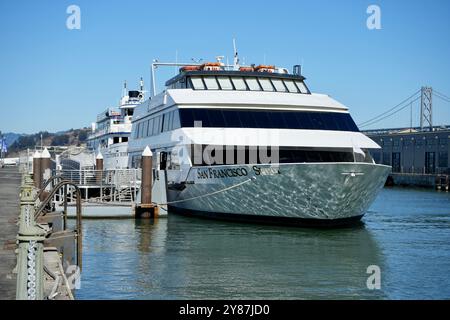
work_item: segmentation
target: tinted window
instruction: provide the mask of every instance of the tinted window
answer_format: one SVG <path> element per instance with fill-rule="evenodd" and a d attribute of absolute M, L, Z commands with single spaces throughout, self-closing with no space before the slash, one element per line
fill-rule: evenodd
<path fill-rule="evenodd" d="M 173 125 L 173 129 L 181 128 L 179 127 L 181 126 L 180 123 L 179 111 L 177 110 L 174 111 Z"/>
<path fill-rule="evenodd" d="M 194 121 L 202 121 L 202 127 L 231 127 L 254 128 L 275 128 L 327 130 L 346 131 L 359 131 L 356 125 L 348 113 L 303 112 L 289 111 L 274 111 L 215 109 L 179 109 L 182 127 L 194 127 Z"/>
<path fill-rule="evenodd" d="M 242 125 L 239 116 L 239 111 L 231 110 L 223 110 L 223 114 L 225 119 L 225 124 L 221 127 L 242 127 Z M 216 112 L 219 110 L 215 110 Z"/>
<path fill-rule="evenodd" d="M 160 122 L 160 118 L 159 116 L 155 118 L 154 119 L 154 126 L 152 132 L 153 136 L 154 135 L 158 134 L 160 130 L 159 131 Z"/>
<path fill-rule="evenodd" d="M 153 125 L 153 119 L 151 119 L 149 120 L 148 121 L 147 136 L 151 136 L 152 135 Z"/>
<path fill-rule="evenodd" d="M 280 147 L 278 151 L 278 162 L 281 163 L 328 162 L 354 162 L 353 153 L 351 152 L 317 150 L 309 150 L 293 147 Z M 255 146 L 250 147 L 246 146 L 240 146 L 238 151 L 238 147 L 234 146 L 213 146 L 215 149 L 223 151 L 223 158 L 219 158 L 212 152 L 215 162 L 212 159 L 204 158 L 202 164 L 196 164 L 199 165 L 203 165 L 236 164 L 257 164 L 266 163 L 268 159 L 261 159 L 259 147 Z M 273 154 L 270 148 L 264 147 L 262 154 L 267 153 L 269 157 Z M 245 157 L 238 160 L 237 156 L 238 152 Z M 197 146 L 204 151 L 207 145 Z M 191 149 L 190 153 L 192 158 L 193 150 L 191 145 Z M 226 152 L 232 152 L 232 154 L 227 156 Z M 252 151 L 252 155 L 250 155 L 250 151 Z"/>
<path fill-rule="evenodd" d="M 213 111 L 215 112 L 207 112 L 209 116 L 208 119 L 208 123 L 209 123 L 211 127 L 223 127 L 224 122 L 225 124 L 225 119 L 222 110 L 218 109 L 216 110 Z"/>
<path fill-rule="evenodd" d="M 194 113 L 194 121 L 200 121 L 202 122 L 201 126 L 204 127 L 208 127 L 210 122 L 208 116 L 208 110 L 204 109 L 193 109 Z"/>

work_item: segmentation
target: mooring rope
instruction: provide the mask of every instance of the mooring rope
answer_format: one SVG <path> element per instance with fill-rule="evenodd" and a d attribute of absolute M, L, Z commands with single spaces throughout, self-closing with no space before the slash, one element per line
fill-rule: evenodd
<path fill-rule="evenodd" d="M 222 192 L 227 191 L 240 186 L 253 180 L 250 178 L 246 180 L 235 185 L 230 186 L 220 190 L 215 191 L 211 193 L 198 196 L 186 199 L 178 200 L 165 203 L 159 203 L 156 205 L 160 206 L 164 205 L 168 205 L 176 203 L 184 202 L 193 200 L 205 197 L 214 195 Z"/>

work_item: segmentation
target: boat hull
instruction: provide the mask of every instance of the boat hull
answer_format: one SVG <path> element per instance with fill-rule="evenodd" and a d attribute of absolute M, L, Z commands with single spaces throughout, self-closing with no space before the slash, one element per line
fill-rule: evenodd
<path fill-rule="evenodd" d="M 171 212 L 222 219 L 299 225 L 324 226 L 343 225 L 359 221 L 372 203 L 383 186 L 390 171 L 390 167 L 381 165 L 366 163 L 303 163 L 299 164 L 259 165 L 218 166 L 208 167 L 193 167 L 189 173 L 187 183 L 181 188 L 174 188 L 169 185 L 168 192 L 169 208 Z"/>

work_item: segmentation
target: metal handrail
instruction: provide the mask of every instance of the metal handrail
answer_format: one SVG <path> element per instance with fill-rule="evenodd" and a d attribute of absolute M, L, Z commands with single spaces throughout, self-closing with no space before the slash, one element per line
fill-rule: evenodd
<path fill-rule="evenodd" d="M 76 219 L 77 247 L 77 264 L 82 270 L 82 230 L 81 199 L 81 192 L 77 185 L 71 182 L 66 180 L 62 180 L 52 189 L 46 199 L 43 200 L 34 215 L 36 221 L 41 215 L 45 216 L 46 213 L 44 211 L 45 207 L 49 204 L 55 194 L 63 187 L 71 186 L 75 188 L 76 194 Z M 63 215 L 66 222 L 67 216 L 67 209 Z M 66 230 L 66 226 L 64 226 L 64 230 Z"/>
<path fill-rule="evenodd" d="M 61 175 L 55 175 L 57 176 L 53 176 L 46 181 L 40 190 L 39 189 L 34 199 L 36 201 L 45 190 L 51 182 L 56 181 L 54 180 L 59 179 L 64 180 L 64 177 Z"/>

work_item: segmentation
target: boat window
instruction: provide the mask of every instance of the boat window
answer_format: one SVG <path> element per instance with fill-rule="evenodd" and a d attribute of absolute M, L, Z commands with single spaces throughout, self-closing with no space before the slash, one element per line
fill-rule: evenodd
<path fill-rule="evenodd" d="M 180 109 L 179 112 L 182 127 L 194 127 L 194 121 L 201 121 L 203 127 L 215 127 L 224 128 L 228 127 L 235 128 L 266 128 L 289 129 L 350 131 L 359 132 L 358 128 L 349 113 L 325 112 L 273 111 L 251 110 L 217 109 Z"/>
<path fill-rule="evenodd" d="M 293 80 L 285 80 L 287 79 L 283 80 L 283 81 L 287 88 L 290 93 L 297 93 L 299 92 Z"/>
<path fill-rule="evenodd" d="M 148 125 L 147 136 L 151 136 L 152 134 L 152 132 L 154 124 L 154 120 L 153 118 L 148 120 L 149 124 Z"/>
<path fill-rule="evenodd" d="M 146 119 L 143 123 L 142 128 L 143 128 L 142 137 L 146 137 L 147 135 L 148 126 L 148 122 Z"/>
<path fill-rule="evenodd" d="M 205 88 L 203 81 L 201 77 L 191 77 L 191 81 L 194 89 L 199 90 L 204 90 Z"/>
<path fill-rule="evenodd" d="M 172 130 L 172 124 L 173 112 L 169 112 L 166 116 L 168 117 L 167 126 L 165 131 L 169 131 Z"/>
<path fill-rule="evenodd" d="M 233 90 L 233 87 L 231 81 L 228 77 L 217 77 L 217 79 L 219 83 L 222 90 Z"/>
<path fill-rule="evenodd" d="M 160 117 L 155 117 L 154 120 L 154 125 L 152 131 L 152 135 L 155 135 L 159 133 L 159 127 Z"/>
<path fill-rule="evenodd" d="M 225 122 L 221 127 L 242 127 L 242 123 L 241 123 L 239 115 L 239 111 L 235 110 L 223 110 L 222 114 Z M 212 113 L 207 112 L 210 114 Z"/>
<path fill-rule="evenodd" d="M 122 142 L 128 142 L 128 137 L 122 137 Z"/>
<path fill-rule="evenodd" d="M 246 78 L 245 80 L 248 86 L 251 91 L 261 91 L 261 88 L 256 78 Z"/>
<path fill-rule="evenodd" d="M 233 77 L 232 79 L 231 77 L 234 86 L 236 90 L 240 90 L 244 91 L 247 90 L 247 87 L 245 83 L 243 78 L 239 77 Z"/>
<path fill-rule="evenodd" d="M 260 77 L 259 82 L 264 92 L 265 91 L 274 91 L 274 89 L 269 79 L 267 78 L 261 78 Z"/>
<path fill-rule="evenodd" d="M 218 90 L 219 88 L 217 81 L 215 77 L 204 77 L 204 79 L 206 86 L 208 90 Z"/>
<path fill-rule="evenodd" d="M 173 129 L 176 129 L 181 127 L 179 113 L 179 111 L 177 110 L 174 111 L 173 124 L 172 122 L 173 126 Z"/>
<path fill-rule="evenodd" d="M 119 143 L 120 142 L 120 138 L 118 137 L 113 137 L 113 144 Z"/>
<path fill-rule="evenodd" d="M 140 122 L 139 137 L 141 138 L 143 137 L 144 129 L 144 123 L 142 122 Z"/>
<path fill-rule="evenodd" d="M 161 129 L 160 132 L 164 132 L 166 129 L 164 128 L 167 128 L 167 114 L 163 114 L 162 117 L 161 125 Z"/>
<path fill-rule="evenodd" d="M 295 81 L 296 84 L 301 93 L 306 94 L 308 93 L 308 89 L 307 89 L 305 84 L 301 81 Z"/>
<path fill-rule="evenodd" d="M 280 79 L 275 79 L 275 78 L 271 80 L 277 92 L 285 92 L 287 91 L 285 86 L 284 85 L 282 80 Z"/>
<path fill-rule="evenodd" d="M 139 129 L 139 125 L 140 124 L 136 123 L 132 126 L 135 128 L 134 134 L 134 138 L 137 139 L 138 139 Z"/>

